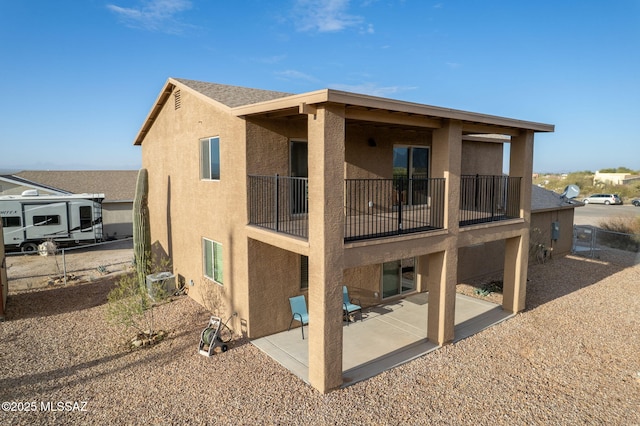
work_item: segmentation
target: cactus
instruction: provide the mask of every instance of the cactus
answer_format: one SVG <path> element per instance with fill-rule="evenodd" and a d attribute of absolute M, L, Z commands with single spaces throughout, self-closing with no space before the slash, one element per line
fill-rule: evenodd
<path fill-rule="evenodd" d="M 141 168 L 138 173 L 134 203 L 133 204 L 133 230 L 134 252 L 137 276 L 138 282 L 142 290 L 146 292 L 146 277 L 149 272 L 151 264 L 151 244 L 148 203 L 148 172 L 146 168 Z"/>

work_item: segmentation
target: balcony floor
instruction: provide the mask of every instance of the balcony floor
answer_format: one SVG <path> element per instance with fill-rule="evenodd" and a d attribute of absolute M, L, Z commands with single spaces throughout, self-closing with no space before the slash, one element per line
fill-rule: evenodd
<path fill-rule="evenodd" d="M 440 347 L 427 340 L 427 321 L 428 293 L 418 293 L 403 299 L 364 310 L 362 322 L 357 315 L 357 321 L 343 326 L 343 387 L 362 381 L 433 351 Z M 302 340 L 301 333 L 298 328 L 253 340 L 253 344 L 308 384 L 308 327 L 305 327 L 305 340 Z M 475 298 L 457 294 L 455 318 L 455 342 L 470 336 L 513 316 L 503 310 L 501 306 Z"/>

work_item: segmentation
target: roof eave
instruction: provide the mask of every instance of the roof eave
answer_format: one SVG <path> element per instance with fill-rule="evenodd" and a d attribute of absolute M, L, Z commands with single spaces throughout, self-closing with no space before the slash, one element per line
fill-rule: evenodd
<path fill-rule="evenodd" d="M 237 116 L 247 116 L 264 114 L 306 105 L 311 105 L 328 102 L 374 109 L 380 109 L 462 121 L 495 126 L 515 128 L 540 132 L 554 132 L 556 126 L 549 124 L 526 121 L 453 109 L 439 107 L 391 99 L 340 91 L 329 89 L 321 90 L 239 107 L 232 108 L 232 113 Z"/>
<path fill-rule="evenodd" d="M 134 141 L 134 145 L 141 145 L 149 130 L 162 109 L 173 90 L 175 86 L 175 82 L 171 79 L 168 79 L 156 100 L 138 132 Z"/>

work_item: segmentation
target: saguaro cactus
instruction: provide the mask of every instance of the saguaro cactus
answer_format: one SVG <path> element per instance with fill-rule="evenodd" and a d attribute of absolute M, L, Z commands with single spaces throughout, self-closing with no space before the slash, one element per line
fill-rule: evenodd
<path fill-rule="evenodd" d="M 146 287 L 146 277 L 149 272 L 151 264 L 151 242 L 149 221 L 148 196 L 148 173 L 147 169 L 143 168 L 138 172 L 135 196 L 133 207 L 133 230 L 134 252 L 138 283 L 143 291 Z"/>

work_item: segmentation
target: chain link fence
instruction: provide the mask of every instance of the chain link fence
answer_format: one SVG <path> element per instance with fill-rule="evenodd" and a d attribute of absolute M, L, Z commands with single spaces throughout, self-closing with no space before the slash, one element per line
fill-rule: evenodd
<path fill-rule="evenodd" d="M 41 250 L 39 254 L 7 253 L 6 262 L 9 287 L 9 292 L 39 288 L 54 285 L 65 285 L 80 282 L 86 282 L 122 273 L 133 266 L 133 242 L 130 238 L 94 244 L 73 247 L 57 248 L 49 246 L 49 250 Z"/>
<path fill-rule="evenodd" d="M 607 230 L 593 226 L 587 225 L 574 225 L 572 252 L 577 255 L 628 266 L 640 263 L 640 235 Z"/>

